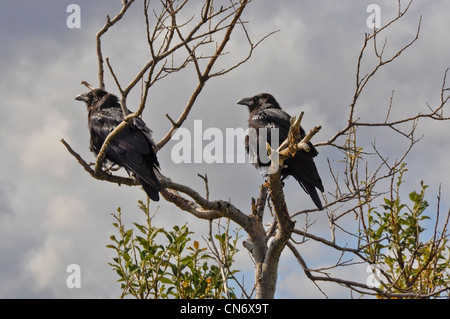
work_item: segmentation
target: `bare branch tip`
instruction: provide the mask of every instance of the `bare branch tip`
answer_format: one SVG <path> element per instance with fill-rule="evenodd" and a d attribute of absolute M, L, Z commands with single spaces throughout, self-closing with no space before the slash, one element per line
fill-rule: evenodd
<path fill-rule="evenodd" d="M 82 81 L 81 84 L 84 85 L 91 90 L 93 90 L 96 88 L 94 87 L 86 81 Z"/>

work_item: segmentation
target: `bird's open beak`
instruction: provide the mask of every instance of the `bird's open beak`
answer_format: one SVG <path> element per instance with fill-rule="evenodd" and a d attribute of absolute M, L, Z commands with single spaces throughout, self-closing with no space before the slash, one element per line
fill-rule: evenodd
<path fill-rule="evenodd" d="M 88 98 L 86 93 L 84 94 L 80 94 L 75 97 L 75 100 L 80 101 L 88 102 Z"/>
<path fill-rule="evenodd" d="M 240 100 L 237 103 L 237 104 L 242 105 L 250 106 L 252 103 L 252 98 L 244 98 Z"/>

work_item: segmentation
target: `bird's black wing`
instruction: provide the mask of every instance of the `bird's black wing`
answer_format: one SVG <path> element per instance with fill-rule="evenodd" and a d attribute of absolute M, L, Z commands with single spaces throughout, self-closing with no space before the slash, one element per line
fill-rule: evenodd
<path fill-rule="evenodd" d="M 270 109 L 265 109 L 254 114 L 251 114 L 249 121 L 249 126 L 255 128 L 272 128 L 277 127 L 279 130 L 279 145 L 287 138 L 289 130 L 290 124 L 290 115 L 281 109 L 269 108 Z M 311 157 L 315 157 L 318 153 L 314 146 L 309 141 L 310 151 L 305 153 Z M 306 134 L 304 129 L 300 126 L 300 132 L 302 139 Z M 268 129 L 268 142 L 271 143 L 271 133 Z"/>
<path fill-rule="evenodd" d="M 272 129 L 276 128 L 278 129 L 279 145 L 287 137 L 289 129 L 289 122 L 290 116 L 282 110 L 278 109 L 266 109 L 256 112 L 250 113 L 249 122 L 249 128 L 253 129 L 257 139 L 251 142 L 249 136 L 246 137 L 246 150 L 250 155 L 250 159 L 252 163 L 257 163 L 257 166 L 264 166 L 259 157 L 258 146 L 265 147 L 267 141 L 272 147 L 276 147 L 272 143 Z M 265 129 L 266 135 L 261 135 L 260 129 Z"/>
<path fill-rule="evenodd" d="M 284 161 L 285 166 L 287 167 L 282 170 L 282 175 L 285 176 L 292 175 L 299 183 L 306 193 L 308 193 L 318 208 L 322 210 L 322 204 L 315 188 L 317 188 L 323 192 L 324 190 L 322 182 L 313 159 L 318 153 L 317 151 L 311 143 L 309 143 L 310 149 L 309 153 L 303 150 L 296 152 L 295 156 Z M 277 127 L 279 130 L 279 145 L 287 138 L 290 125 L 290 115 L 280 109 L 272 108 L 268 108 L 250 115 L 249 122 L 249 126 L 253 128 L 273 128 Z M 267 130 L 267 142 L 272 145 L 270 130 Z M 301 128 L 301 137 L 305 136 L 304 128 Z M 247 151 L 249 149 L 247 145 Z"/>
<path fill-rule="evenodd" d="M 148 147 L 149 145 L 149 150 L 148 154 L 151 158 L 151 162 L 155 164 L 156 168 L 160 167 L 157 158 L 156 154 L 153 149 L 157 149 L 157 147 L 152 137 L 152 131 L 149 129 L 141 118 L 138 117 L 133 119 L 133 123 L 137 128 L 144 136 L 147 142 Z"/>
<path fill-rule="evenodd" d="M 159 181 L 155 174 L 155 170 L 157 170 L 159 165 L 155 152 L 153 149 L 154 144 L 151 138 L 151 131 L 146 127 L 144 122 L 140 119 L 136 118 L 115 136 L 108 146 L 106 158 L 134 173 L 137 179 L 141 184 L 149 196 L 154 200 L 158 200 L 159 196 L 158 192 L 161 188 Z M 106 108 L 92 114 L 89 118 L 89 127 L 91 134 L 91 148 L 94 152 L 98 153 L 104 141 L 111 131 L 122 122 L 122 113 L 120 108 Z"/>

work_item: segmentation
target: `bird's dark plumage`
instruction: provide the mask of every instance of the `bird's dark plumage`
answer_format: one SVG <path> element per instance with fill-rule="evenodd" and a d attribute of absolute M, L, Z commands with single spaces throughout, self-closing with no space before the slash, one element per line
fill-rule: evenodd
<path fill-rule="evenodd" d="M 156 175 L 159 169 L 159 165 L 155 151 L 156 146 L 152 138 L 152 132 L 146 125 L 141 118 L 135 118 L 111 140 L 106 153 L 106 159 L 126 169 L 129 173 L 131 172 L 144 189 L 148 196 L 155 201 L 159 201 L 159 193 L 161 186 Z M 116 96 L 101 89 L 94 89 L 88 93 L 77 95 L 76 100 L 86 102 L 88 111 L 88 127 L 91 135 L 90 142 L 90 149 L 96 154 L 98 154 L 106 138 L 123 120 L 123 115 L 121 107 Z"/>
<path fill-rule="evenodd" d="M 271 145 L 271 136 L 269 128 L 278 128 L 279 140 L 279 146 L 287 138 L 289 130 L 291 116 L 281 109 L 278 103 L 273 96 L 267 93 L 262 93 L 252 97 L 241 99 L 237 104 L 246 105 L 249 110 L 249 128 L 255 129 L 258 139 L 263 138 L 258 135 L 259 129 L 267 128 L 267 142 Z M 324 209 L 316 189 L 317 187 L 322 193 L 324 190 L 321 179 L 319 175 L 313 159 L 319 153 L 310 142 L 309 144 L 310 148 L 309 152 L 302 150 L 296 152 L 294 157 L 289 158 L 284 161 L 285 166 L 281 172 L 283 179 L 288 176 L 293 176 L 309 196 L 320 210 Z M 259 159 L 258 154 L 258 160 L 255 164 L 256 167 L 267 166 L 271 163 L 262 163 Z M 249 139 L 247 135 L 246 142 L 246 149 L 249 153 Z M 300 127 L 302 137 L 305 137 L 305 131 Z M 260 145 L 266 145 L 265 142 Z"/>

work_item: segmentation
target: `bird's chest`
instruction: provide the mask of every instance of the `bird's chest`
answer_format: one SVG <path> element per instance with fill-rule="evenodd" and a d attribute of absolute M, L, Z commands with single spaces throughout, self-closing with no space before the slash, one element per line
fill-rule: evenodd
<path fill-rule="evenodd" d="M 280 126 L 273 122 L 265 121 L 249 121 L 249 130 L 248 134 L 246 138 L 246 147 L 250 143 L 254 143 L 256 147 L 262 146 L 265 150 L 267 143 L 273 147 L 278 145 L 287 138 L 284 130 L 280 129 Z"/>
<path fill-rule="evenodd" d="M 91 118 L 88 123 L 88 127 L 90 132 L 90 150 L 95 153 L 98 154 L 104 143 L 107 137 L 115 128 L 118 125 L 106 119 L 98 118 Z"/>

